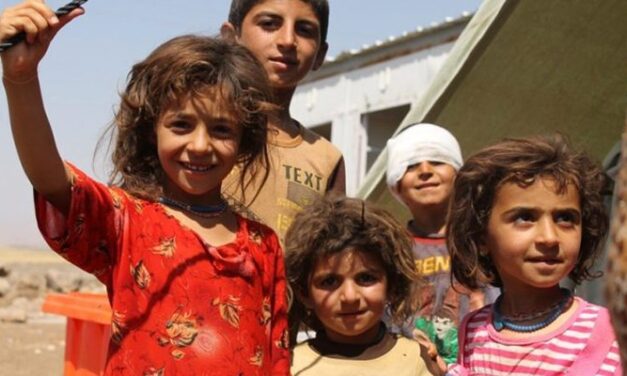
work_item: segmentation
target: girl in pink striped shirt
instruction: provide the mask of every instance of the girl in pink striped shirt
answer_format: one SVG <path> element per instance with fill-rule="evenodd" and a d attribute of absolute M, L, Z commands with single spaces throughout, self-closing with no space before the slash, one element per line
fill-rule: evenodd
<path fill-rule="evenodd" d="M 592 271 L 593 264 L 607 232 L 608 222 L 602 196 L 607 187 L 605 176 L 597 165 L 581 152 L 573 151 L 562 136 L 505 140 L 482 150 L 470 157 L 458 173 L 454 189 L 447 238 L 455 279 L 472 290 L 487 284 L 502 288 L 502 293 L 496 302 L 466 316 L 460 326 L 458 362 L 449 369 L 449 375 L 622 375 L 617 345 L 606 309 L 589 303 L 559 285 L 560 281 L 568 276 L 575 284 L 597 276 Z"/>

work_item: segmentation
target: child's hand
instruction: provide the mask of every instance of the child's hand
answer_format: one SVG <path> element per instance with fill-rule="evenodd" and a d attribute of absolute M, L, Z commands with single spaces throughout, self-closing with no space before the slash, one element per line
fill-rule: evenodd
<path fill-rule="evenodd" d="M 66 24 L 85 12 L 80 8 L 76 9 L 64 16 L 59 20 L 52 9 L 47 6 L 43 0 L 27 0 L 19 4 L 5 9 L 0 15 L 0 41 L 5 41 L 22 32 L 26 34 L 25 41 L 1 53 L 3 70 L 3 76 L 11 81 L 20 82 L 27 80 L 36 76 L 38 63 L 43 57 L 54 35 Z"/>
<path fill-rule="evenodd" d="M 420 330 L 414 329 L 412 333 L 413 339 L 420 344 L 421 348 L 421 352 L 426 363 L 428 367 L 432 374 L 437 375 L 443 375 L 446 373 L 447 369 L 446 363 L 444 361 L 438 354 L 436 345 L 432 342 L 426 334 Z"/>
<path fill-rule="evenodd" d="M 424 332 L 418 329 L 414 329 L 412 333 L 413 339 L 422 345 L 428 350 L 428 354 L 431 358 L 435 358 L 437 355 L 437 348 L 429 338 Z"/>

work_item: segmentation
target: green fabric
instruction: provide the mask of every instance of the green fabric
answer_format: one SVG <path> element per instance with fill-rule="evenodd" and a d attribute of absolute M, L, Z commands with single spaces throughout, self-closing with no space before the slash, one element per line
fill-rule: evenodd
<path fill-rule="evenodd" d="M 426 334 L 427 336 L 436 347 L 439 354 L 447 365 L 453 363 L 457 360 L 458 350 L 458 329 L 455 327 L 450 328 L 441 340 L 436 333 L 435 327 L 432 321 L 422 317 L 421 317 L 416 320 L 415 325 L 416 328 Z"/>

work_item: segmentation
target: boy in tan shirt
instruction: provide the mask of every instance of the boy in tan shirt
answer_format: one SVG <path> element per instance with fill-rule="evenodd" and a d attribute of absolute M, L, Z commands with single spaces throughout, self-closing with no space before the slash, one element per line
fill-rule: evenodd
<path fill-rule="evenodd" d="M 297 84 L 312 70 L 318 69 L 323 63 L 328 47 L 326 40 L 329 9 L 327 0 L 233 0 L 228 21 L 223 24 L 221 31 L 223 37 L 230 38 L 247 47 L 259 60 L 268 74 L 278 108 L 277 117 L 269 121 L 268 150 L 270 165 L 266 179 L 261 172 L 248 184 L 244 192 L 235 188 L 234 182 L 241 177 L 237 168 L 223 186 L 223 191 L 228 198 L 241 204 L 255 217 L 274 229 L 282 240 L 295 215 L 318 196 L 330 191 L 345 193 L 345 174 L 343 157 L 340 151 L 328 141 L 304 127 L 291 116 L 289 108 Z"/>

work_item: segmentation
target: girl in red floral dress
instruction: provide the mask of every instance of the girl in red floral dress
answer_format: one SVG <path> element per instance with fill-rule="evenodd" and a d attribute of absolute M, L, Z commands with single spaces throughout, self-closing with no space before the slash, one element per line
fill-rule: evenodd
<path fill-rule="evenodd" d="M 237 162 L 250 175 L 264 167 L 267 117 L 272 110 L 264 71 L 243 47 L 202 36 L 181 36 L 164 43 L 131 70 L 112 129 L 114 151 L 111 186 L 100 184 L 60 158 L 44 108 L 36 69 L 57 30 L 84 12 L 80 8 L 58 19 L 42 0 L 30 0 L 4 10 L 0 17 L 0 41 L 25 31 L 26 41 L 2 53 L 3 75 L 14 139 L 23 168 L 34 187 L 38 225 L 48 244 L 67 260 L 98 277 L 106 285 L 112 309 L 112 335 L 105 374 L 110 375 L 289 375 L 285 288 L 283 256 L 275 235 L 269 228 L 235 214 L 220 196 L 221 183 Z"/>

